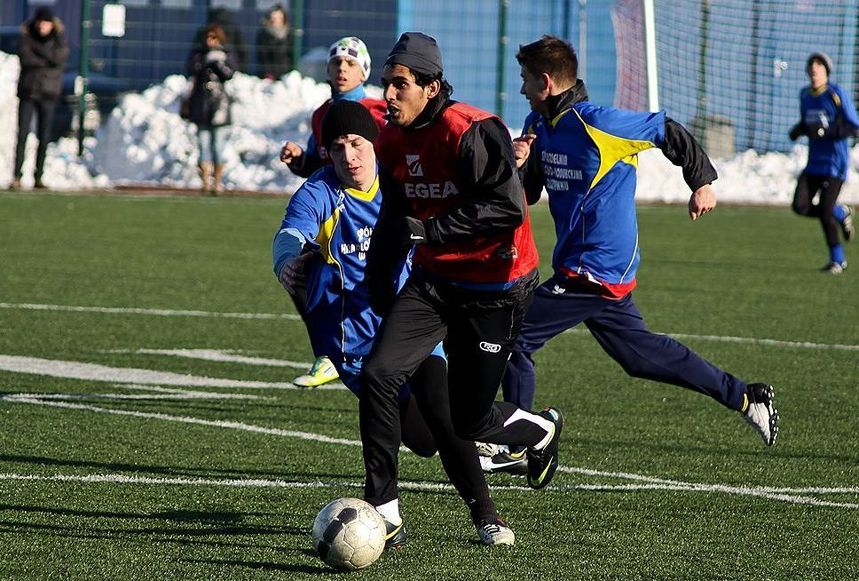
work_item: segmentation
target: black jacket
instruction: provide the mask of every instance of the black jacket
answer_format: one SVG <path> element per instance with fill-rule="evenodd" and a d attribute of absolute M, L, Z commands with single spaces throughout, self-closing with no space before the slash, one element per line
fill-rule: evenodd
<path fill-rule="evenodd" d="M 17 97 L 22 100 L 38 102 L 45 101 L 57 101 L 61 94 L 61 79 L 64 67 L 69 57 L 69 47 L 63 35 L 64 28 L 59 19 L 54 19 L 54 28 L 48 36 L 43 38 L 38 35 L 33 21 L 29 21 L 22 26 L 22 34 L 20 38 L 18 55 L 21 63 L 21 70 L 17 90 Z"/>
<path fill-rule="evenodd" d="M 292 70 L 292 38 L 289 33 L 280 36 L 268 26 L 264 24 L 257 33 L 256 42 L 257 57 L 259 68 L 258 72 L 261 77 L 277 79 Z"/>
<path fill-rule="evenodd" d="M 188 64 L 188 72 L 193 80 L 193 87 L 190 97 L 190 104 L 188 120 L 202 127 L 216 127 L 231 124 L 230 107 L 230 101 L 225 89 L 225 82 L 233 77 L 236 66 L 234 58 L 228 48 L 212 50 L 201 48 L 196 51 L 190 56 Z M 220 56 L 219 52 L 226 53 Z"/>

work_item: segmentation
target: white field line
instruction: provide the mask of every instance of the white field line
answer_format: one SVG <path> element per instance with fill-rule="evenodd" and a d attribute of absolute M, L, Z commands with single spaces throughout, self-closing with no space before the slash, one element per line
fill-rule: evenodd
<path fill-rule="evenodd" d="M 296 321 L 301 321 L 299 315 L 289 314 L 212 312 L 208 311 L 189 310 L 153 309 L 122 307 L 93 307 L 62 305 L 15 303 L 0 302 L 0 308 L 24 310 L 33 310 L 79 312 L 87 312 L 109 314 L 136 314 L 156 316 L 201 317 L 275 320 L 282 319 Z M 787 341 L 763 338 L 667 333 L 671 336 L 676 338 L 763 345 L 768 346 L 804 349 L 859 351 L 859 345 L 831 344 L 800 341 Z M 577 328 L 566 331 L 568 333 L 587 333 L 586 330 Z"/>
<path fill-rule="evenodd" d="M 131 314 L 158 316 L 229 318 L 239 319 L 288 320 L 301 321 L 300 316 L 293 314 L 247 313 L 215 312 L 192 310 L 153 309 L 122 307 L 95 307 L 60 305 L 19 303 L 11 303 L 1 302 L 0 308 L 24 310 L 59 311 L 126 315 Z"/>
<path fill-rule="evenodd" d="M 230 351 L 207 349 L 128 349 L 126 350 L 110 350 L 104 352 L 111 353 L 122 353 L 152 355 L 164 355 L 199 360 L 218 362 L 240 363 L 249 365 L 279 367 L 287 367 L 301 369 L 310 369 L 311 362 L 300 362 L 287 360 L 257 357 L 243 355 Z"/>
<path fill-rule="evenodd" d="M 570 467 L 560 467 L 559 471 L 593 476 L 637 480 L 646 483 L 623 485 L 555 484 L 552 488 L 558 491 L 580 490 L 595 491 L 630 490 L 668 490 L 753 496 L 790 503 L 841 508 L 859 509 L 859 504 L 830 502 L 796 494 L 859 494 L 859 487 L 817 488 L 803 488 L 799 489 L 737 486 L 682 482 L 623 472 L 609 472 Z M 20 397 L 3 396 L 0 400 L 18 403 L 27 403 L 102 413 L 113 414 L 238 430 L 271 435 L 360 447 L 361 441 L 329 437 L 311 433 L 270 428 L 237 422 L 210 420 L 185 416 L 111 409 L 88 405 Z M 523 487 L 509 487 L 516 490 L 529 490 Z"/>
<path fill-rule="evenodd" d="M 0 371 L 5 371 L 79 380 L 143 384 L 242 389 L 274 389 L 303 390 L 290 382 L 273 382 L 253 381 L 213 378 L 168 372 L 131 368 L 116 368 L 98 364 L 8 355 L 0 354 Z M 313 389 L 322 390 L 344 390 L 345 386 L 341 383 L 323 385 Z"/>

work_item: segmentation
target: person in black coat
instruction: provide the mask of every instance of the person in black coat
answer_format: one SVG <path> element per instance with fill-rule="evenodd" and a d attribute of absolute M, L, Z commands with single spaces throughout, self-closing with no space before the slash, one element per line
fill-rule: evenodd
<path fill-rule="evenodd" d="M 19 100 L 18 121 L 18 132 L 12 188 L 20 188 L 26 143 L 34 113 L 36 115 L 38 144 L 34 175 L 36 188 L 44 188 L 42 177 L 47 148 L 50 138 L 55 108 L 61 94 L 61 78 L 64 66 L 69 59 L 69 49 L 63 35 L 64 27 L 48 7 L 38 7 L 33 19 L 23 24 L 18 53 L 21 65 L 21 70 L 17 90 Z"/>
<path fill-rule="evenodd" d="M 214 194 L 222 191 L 223 153 L 226 144 L 227 126 L 231 124 L 230 101 L 225 88 L 225 82 L 232 78 L 236 69 L 236 62 L 226 43 L 226 34 L 219 24 L 208 24 L 205 30 L 202 45 L 190 55 L 188 66 L 188 74 L 192 77 L 193 85 L 188 104 L 187 119 L 198 126 L 199 168 L 204 190 Z"/>
<path fill-rule="evenodd" d="M 283 8 L 276 4 L 262 21 L 262 25 L 257 34 L 256 41 L 257 62 L 259 68 L 258 72 L 261 77 L 274 80 L 278 79 L 287 73 L 293 68 L 292 47 L 292 37 L 288 18 Z"/>
<path fill-rule="evenodd" d="M 229 10 L 225 8 L 210 8 L 207 14 L 207 25 L 198 29 L 194 38 L 194 46 L 199 46 L 204 40 L 208 26 L 214 24 L 220 25 L 225 34 L 225 43 L 232 47 L 236 71 L 247 72 L 248 56 L 248 50 L 243 37 L 240 27 L 235 23 Z"/>

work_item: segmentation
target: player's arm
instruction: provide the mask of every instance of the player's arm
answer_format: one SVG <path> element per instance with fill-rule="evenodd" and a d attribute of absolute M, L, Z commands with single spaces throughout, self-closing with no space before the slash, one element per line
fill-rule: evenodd
<path fill-rule="evenodd" d="M 859 118 L 856 111 L 849 94 L 839 87 L 835 90 L 840 100 L 839 112 L 834 123 L 825 132 L 825 137 L 833 139 L 843 139 L 849 137 L 855 137 L 859 131 Z"/>
<path fill-rule="evenodd" d="M 427 244 L 436 244 L 494 234 L 502 231 L 514 229 L 523 223 L 527 212 L 525 199 L 515 166 L 512 143 L 507 129 L 499 120 L 492 118 L 475 123 L 462 137 L 459 157 L 460 171 L 464 178 L 462 182 L 464 203 L 447 214 L 431 218 L 425 222 Z"/>
<path fill-rule="evenodd" d="M 280 159 L 284 163 L 286 163 L 290 170 L 297 176 L 307 178 L 326 164 L 324 162 L 318 154 L 318 149 L 314 135 L 311 134 L 304 149 L 294 142 L 288 142 L 282 147 Z"/>
<path fill-rule="evenodd" d="M 527 204 L 532 205 L 540 201 L 545 183 L 545 179 L 537 150 L 537 136 L 531 132 L 526 118 L 526 128 L 521 136 L 513 140 L 514 159 L 518 172 L 518 176 L 525 192 Z"/>
<path fill-rule="evenodd" d="M 405 257 L 413 243 L 409 242 L 408 220 L 418 221 L 408 216 L 409 208 L 401 186 L 383 167 L 379 169 L 379 186 L 383 196 L 379 216 L 373 230 L 367 256 L 365 271 L 365 281 L 369 294 L 371 307 L 380 315 L 384 315 L 389 309 L 397 293 L 395 270 Z"/>
<path fill-rule="evenodd" d="M 318 205 L 318 201 L 308 187 L 302 186 L 291 199 L 280 227 L 273 240 L 272 246 L 273 268 L 274 274 L 287 292 L 293 294 L 297 276 L 303 272 L 305 262 L 310 258 L 317 247 L 315 240 L 322 220 L 322 214 Z"/>
<path fill-rule="evenodd" d="M 705 151 L 686 128 L 669 118 L 665 119 L 665 135 L 664 140 L 659 146 L 663 153 L 673 164 L 681 167 L 685 181 L 693 193 L 689 200 L 688 207 L 690 218 L 694 220 L 715 208 L 716 204 L 716 197 L 710 185 L 718 177 L 717 173 Z"/>

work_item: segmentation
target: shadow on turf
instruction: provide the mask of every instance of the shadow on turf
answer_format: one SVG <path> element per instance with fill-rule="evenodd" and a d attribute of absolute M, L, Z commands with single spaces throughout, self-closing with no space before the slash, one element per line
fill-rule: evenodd
<path fill-rule="evenodd" d="M 243 567 L 258 570 L 285 572 L 306 573 L 315 574 L 342 575 L 344 572 L 334 570 L 329 567 L 322 564 L 315 566 L 296 564 L 251 561 L 235 560 L 213 559 L 182 559 L 179 561 L 191 564 L 201 564 L 221 566 Z M 316 553 L 310 549 L 296 550 L 296 551 L 303 554 L 312 559 L 317 559 Z"/>

